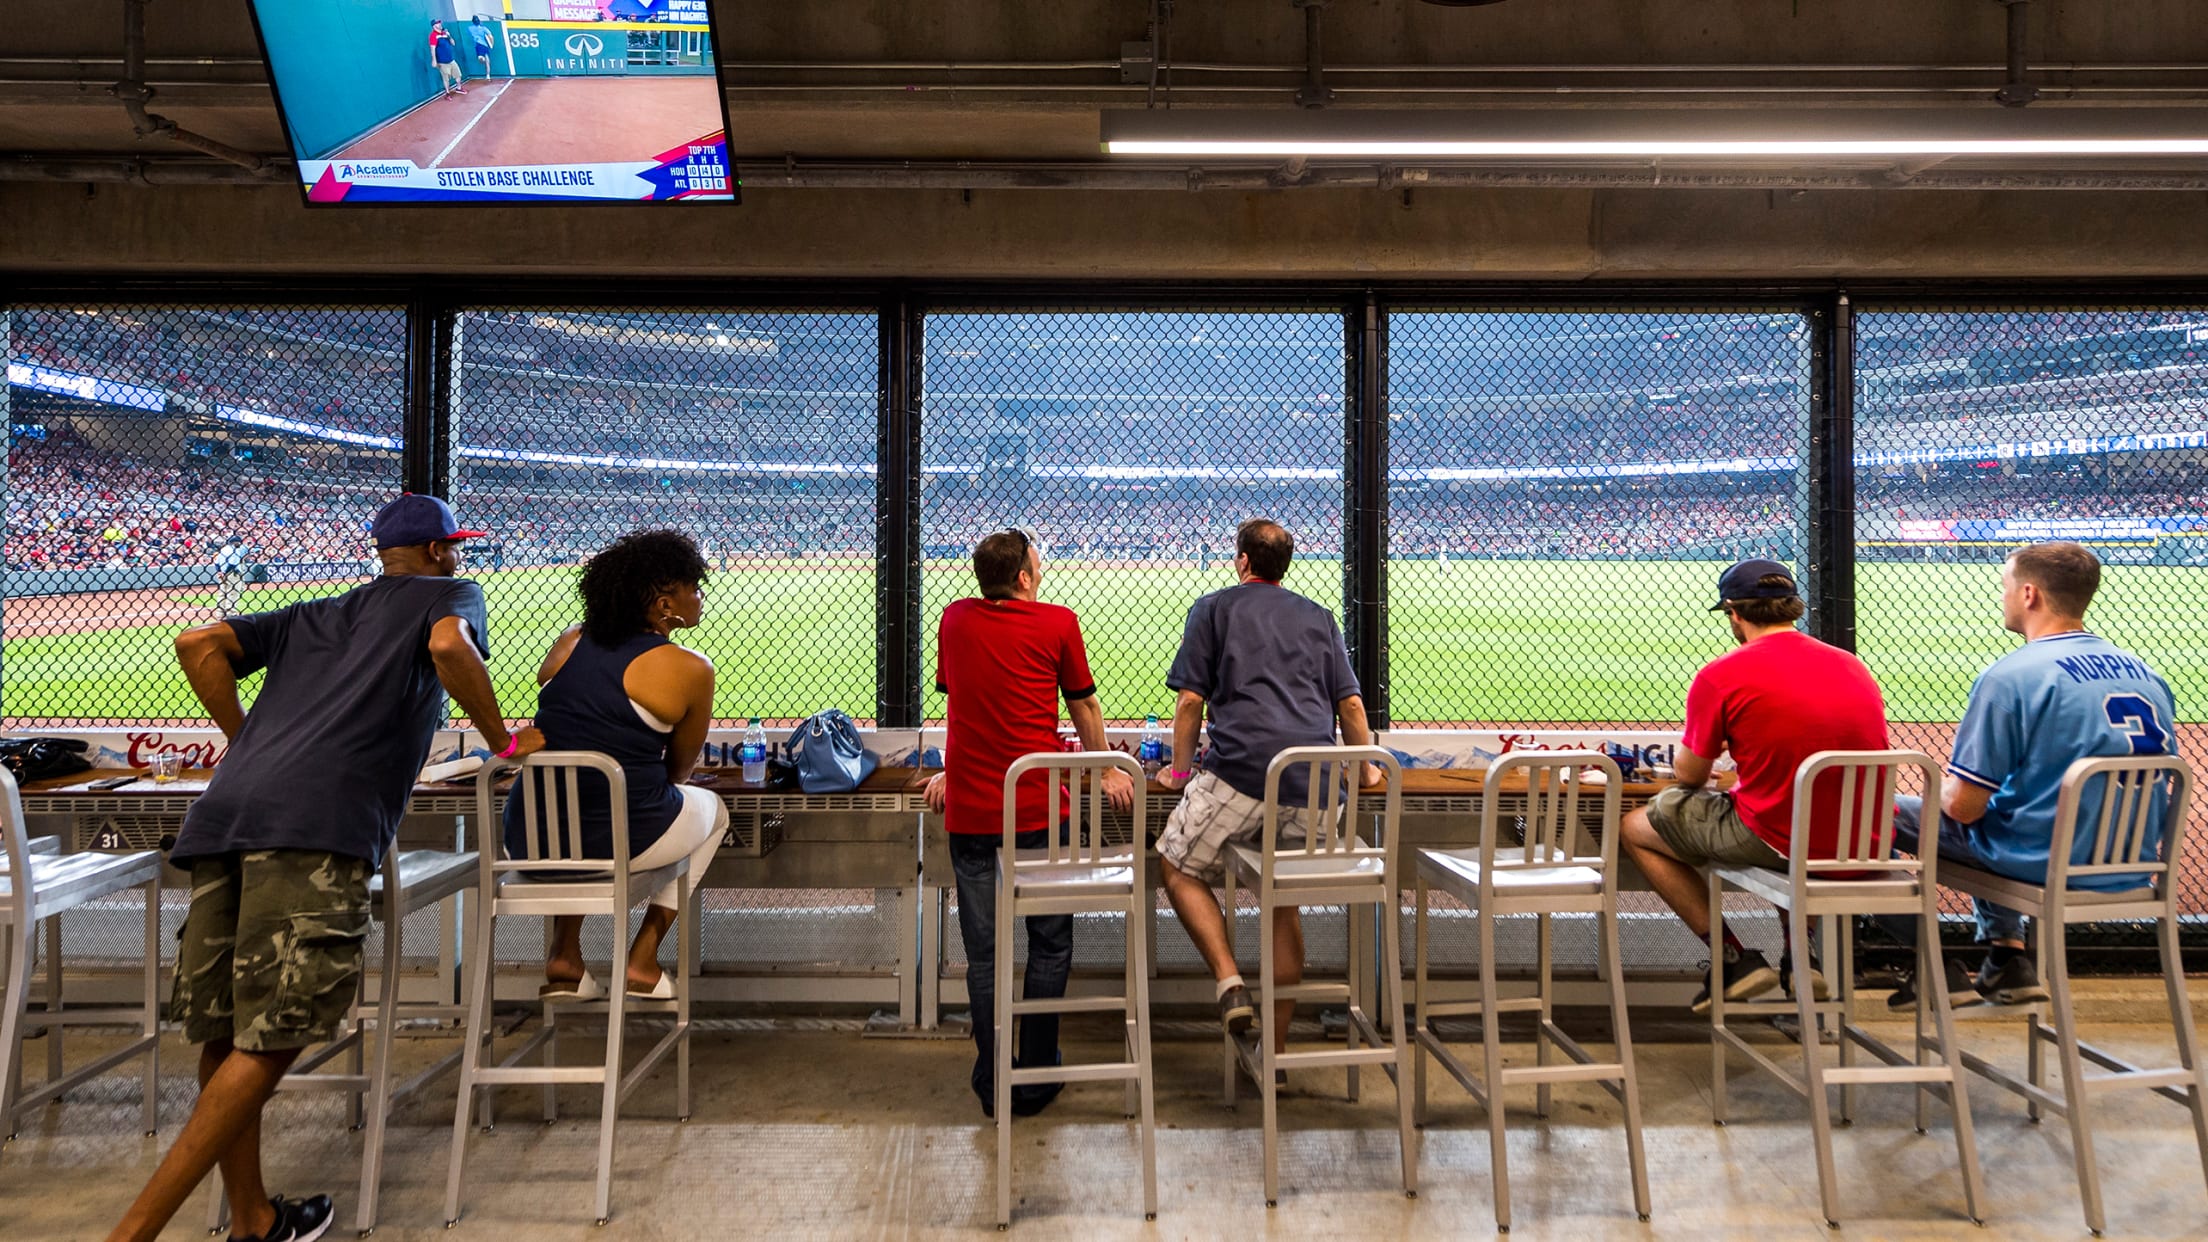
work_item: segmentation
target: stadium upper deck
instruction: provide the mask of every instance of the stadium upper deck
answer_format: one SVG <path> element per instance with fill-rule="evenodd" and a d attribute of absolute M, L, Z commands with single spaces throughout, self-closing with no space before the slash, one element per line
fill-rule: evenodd
<path fill-rule="evenodd" d="M 1774 541 L 1800 524 L 1790 484 L 1807 426 L 1802 321 L 1791 315 L 1401 313 L 1389 362 L 1395 547 L 1402 553 L 1656 555 L 1681 544 Z M 509 552 L 526 560 L 565 560 L 627 524 L 681 520 L 714 530 L 727 550 L 871 552 L 875 327 L 871 316 L 502 310 L 462 315 L 454 406 L 460 486 L 518 531 Z M 404 372 L 402 318 L 394 312 L 284 309 L 140 310 L 32 307 L 13 312 L 9 348 L 16 405 L 9 558 L 13 566 L 190 563 L 224 534 L 253 530 L 264 556 L 318 559 L 351 555 L 354 533 L 337 518 L 394 486 Z M 994 523 L 1030 522 L 1055 546 L 1103 555 L 1154 555 L 1210 542 L 1223 487 L 1268 486 L 1232 502 L 1269 504 L 1307 529 L 1310 551 L 1339 550 L 1342 440 L 1338 321 L 1324 315 L 1097 314 L 954 314 L 930 318 L 923 437 L 931 543 L 954 543 Z M 1929 516 L 2164 517 L 2203 512 L 2200 439 L 2208 418 L 2208 359 L 2195 359 L 2185 313 L 1960 316 L 1934 333 L 1910 315 L 1863 315 L 1858 421 L 1862 508 L 1870 524 Z M 132 455 L 69 432 L 71 418 L 179 418 L 187 426 L 176 461 Z"/>

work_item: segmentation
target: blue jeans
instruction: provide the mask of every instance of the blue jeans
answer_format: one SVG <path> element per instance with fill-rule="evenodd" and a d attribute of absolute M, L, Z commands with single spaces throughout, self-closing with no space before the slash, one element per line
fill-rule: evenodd
<path fill-rule="evenodd" d="M 947 834 L 957 890 L 959 922 L 967 960 L 967 984 L 977 1056 L 970 1081 L 985 1105 L 994 1108 L 994 1046 L 997 865 L 1001 834 Z M 1074 923 L 1071 915 L 1027 916 L 1028 953 L 1023 994 L 1026 999 L 1059 998 L 1065 994 L 1070 973 Z M 1053 1014 L 1033 1014 L 1018 1020 L 1018 1042 L 1013 1063 L 1017 1068 L 1057 1065 L 1059 1018 Z M 1024 1113 L 1041 1108 L 1061 1092 L 1063 1084 L 1023 1084 L 1013 1088 L 1014 1111 Z M 1046 830 L 1038 829 L 1016 837 L 1020 849 L 1040 849 L 1048 845 Z"/>
<path fill-rule="evenodd" d="M 2027 918 L 2023 913 L 2001 905 L 1973 898 L 1978 943 L 2025 939 Z M 1954 862 L 1979 870 L 1993 871 L 1992 867 L 1976 852 L 1963 825 L 1943 815 L 1939 817 L 1938 852 L 1940 862 Z M 1895 848 L 1915 854 L 1920 841 L 1922 802 L 1920 796 L 1897 795 L 1893 832 Z M 1914 919 L 1895 919 L 1886 927 L 1906 943 L 1914 945 L 1916 926 Z"/>

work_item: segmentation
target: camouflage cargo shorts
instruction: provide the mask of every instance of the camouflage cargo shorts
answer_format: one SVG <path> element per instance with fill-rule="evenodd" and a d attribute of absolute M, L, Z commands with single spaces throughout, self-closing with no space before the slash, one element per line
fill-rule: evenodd
<path fill-rule="evenodd" d="M 197 1044 L 228 1039 L 246 1051 L 269 1052 L 301 1048 L 333 1038 L 355 998 L 370 919 L 369 887 L 374 868 L 362 859 L 314 851 L 264 850 L 198 858 L 191 861 L 192 899 L 181 931 L 169 1018 L 183 1025 L 188 1041 Z"/>

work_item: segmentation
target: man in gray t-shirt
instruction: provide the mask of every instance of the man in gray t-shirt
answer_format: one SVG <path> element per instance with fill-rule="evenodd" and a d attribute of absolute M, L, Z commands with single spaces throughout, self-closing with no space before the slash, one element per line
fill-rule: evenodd
<path fill-rule="evenodd" d="M 481 588 L 456 577 L 460 541 L 481 533 L 460 529 L 442 500 L 408 494 L 383 507 L 372 524 L 383 576 L 340 595 L 193 627 L 175 643 L 184 676 L 230 745 L 206 790 L 187 815 L 169 858 L 192 875 L 192 899 L 179 940 L 170 1016 L 201 1049 L 201 1094 L 190 1119 L 113 1236 L 152 1239 L 216 1162 L 225 1170 L 234 1238 L 319 1237 L 333 1210 L 328 1195 L 272 1200 L 261 1183 L 258 1142 L 259 1111 L 303 1048 L 332 1039 L 355 994 L 369 925 L 369 880 L 394 839 L 408 796 L 445 713 L 448 692 L 494 751 L 505 758 L 542 748 L 542 738 L 533 727 L 509 736 L 483 658 L 488 649 Z M 239 680 L 258 671 L 265 675 L 251 711 L 240 703 Z"/>
<path fill-rule="evenodd" d="M 1266 770 L 1277 755 L 1290 747 L 1334 745 L 1337 716 L 1343 741 L 1356 746 L 1372 742 L 1359 691 L 1336 620 L 1325 607 L 1280 585 L 1293 556 L 1293 537 L 1275 522 L 1254 518 L 1237 529 L 1236 586 L 1204 596 L 1191 607 L 1167 683 L 1179 696 L 1174 720 L 1172 765 L 1157 780 L 1185 791 L 1158 840 L 1164 886 L 1184 928 L 1216 976 L 1222 1023 L 1231 1035 L 1242 1036 L 1255 1021 L 1255 1009 L 1228 946 L 1223 913 L 1211 890 L 1225 879 L 1224 850 L 1252 842 L 1263 827 Z M 1293 908 L 1276 911 L 1272 928 L 1278 984 L 1291 986 L 1301 980 L 1303 945 L 1299 915 Z M 1299 766 L 1283 773 L 1280 792 L 1284 838 L 1310 832 L 1307 769 Z M 1283 1047 L 1293 1001 L 1277 1005 L 1270 1031 L 1276 1049 Z M 1197 735 L 1208 709 L 1210 746 L 1200 772 L 1194 769 Z M 1366 764 L 1365 784 L 1378 778 Z"/>

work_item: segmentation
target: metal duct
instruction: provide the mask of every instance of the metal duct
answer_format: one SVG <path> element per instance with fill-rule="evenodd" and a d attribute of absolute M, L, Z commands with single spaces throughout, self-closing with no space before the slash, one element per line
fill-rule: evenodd
<path fill-rule="evenodd" d="M 2159 173 L 2100 170 L 1976 170 L 1902 165 L 1854 170 L 1737 170 L 1652 166 L 1596 168 L 1309 165 L 1290 178 L 1279 168 L 1034 163 L 949 163 L 836 161 L 764 163 L 740 169 L 747 188 L 815 190 L 946 190 L 1213 191 L 1245 192 L 1326 189 L 1531 188 L 1584 189 L 2080 191 L 2208 191 L 2208 171 Z M 0 158 L 0 181 L 270 186 L 290 170 L 290 160 L 266 159 L 267 174 L 209 161 L 103 157 L 49 158 Z"/>

